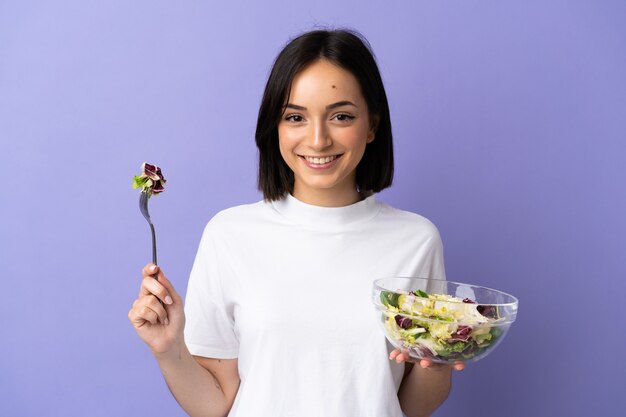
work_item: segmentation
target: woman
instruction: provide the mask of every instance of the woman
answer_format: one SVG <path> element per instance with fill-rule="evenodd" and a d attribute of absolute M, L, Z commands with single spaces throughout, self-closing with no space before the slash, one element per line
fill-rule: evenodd
<path fill-rule="evenodd" d="M 423 361 L 415 367 L 406 354 L 392 349 L 377 326 L 377 317 L 370 300 L 373 279 L 388 276 L 426 276 L 444 278 L 442 245 L 436 228 L 422 216 L 395 209 L 376 200 L 374 194 L 391 185 L 393 170 L 392 135 L 386 95 L 375 60 L 365 42 L 356 34 L 348 31 L 310 31 L 291 41 L 275 59 L 260 109 L 255 140 L 259 149 L 259 187 L 265 196 L 262 202 L 227 209 L 214 216 L 205 229 L 191 274 L 184 309 L 181 298 L 158 266 L 145 266 L 140 294 L 128 317 L 157 360 L 169 387 L 181 406 L 192 416 L 402 416 L 428 416 L 445 400 L 450 388 L 451 367 Z M 158 281 L 150 278 L 158 271 Z"/>

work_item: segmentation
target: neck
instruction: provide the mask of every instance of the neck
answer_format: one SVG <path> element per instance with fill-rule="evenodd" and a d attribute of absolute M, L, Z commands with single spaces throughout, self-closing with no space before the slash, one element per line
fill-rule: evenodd
<path fill-rule="evenodd" d="M 324 207 L 342 207 L 350 205 L 363 200 L 364 196 L 356 190 L 356 187 L 347 189 L 340 192 L 337 190 L 323 190 L 325 189 L 305 190 L 296 186 L 294 189 L 293 196 L 303 202 L 312 205 Z"/>

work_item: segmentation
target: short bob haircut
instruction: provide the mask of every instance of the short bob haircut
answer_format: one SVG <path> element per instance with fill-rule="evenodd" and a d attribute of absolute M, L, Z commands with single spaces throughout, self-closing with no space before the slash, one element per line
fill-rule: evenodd
<path fill-rule="evenodd" d="M 259 111 L 255 137 L 259 153 L 258 186 L 266 201 L 274 201 L 282 199 L 288 193 L 293 193 L 294 183 L 294 174 L 282 158 L 279 147 L 278 128 L 294 77 L 309 65 L 321 59 L 325 59 L 353 74 L 359 83 L 362 93 L 367 104 L 371 123 L 377 120 L 375 139 L 367 145 L 363 156 L 356 169 L 356 185 L 358 190 L 365 195 L 380 191 L 390 186 L 392 182 L 394 169 L 391 124 L 388 103 L 382 79 L 369 43 L 358 32 L 343 30 L 316 30 L 304 33 L 289 42 L 276 58 L 266 85 Z"/>

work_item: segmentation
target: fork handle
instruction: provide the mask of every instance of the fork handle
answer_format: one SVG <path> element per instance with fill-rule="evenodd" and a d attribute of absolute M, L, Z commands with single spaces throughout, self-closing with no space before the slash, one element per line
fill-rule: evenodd
<path fill-rule="evenodd" d="M 149 224 L 150 226 L 152 238 L 152 254 L 153 264 L 157 266 L 157 257 L 156 242 L 156 238 L 155 229 L 151 221 Z M 158 280 L 158 273 L 157 273 L 152 276 L 155 280 L 159 281 Z M 159 302 L 163 307 L 164 303 L 159 298 Z"/>
<path fill-rule="evenodd" d="M 157 257 L 156 240 L 155 229 L 152 223 L 150 222 L 151 233 L 152 237 L 152 256 L 153 264 L 157 265 Z"/>

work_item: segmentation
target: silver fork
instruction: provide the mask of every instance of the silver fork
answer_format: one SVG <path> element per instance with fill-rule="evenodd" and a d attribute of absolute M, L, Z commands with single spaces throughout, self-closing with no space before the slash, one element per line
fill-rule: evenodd
<path fill-rule="evenodd" d="M 143 191 L 140 194 L 139 206 L 142 214 L 149 224 L 151 229 L 152 241 L 152 254 L 153 262 L 156 266 L 157 262 L 156 239 L 155 230 L 148 211 L 148 204 L 149 196 L 147 192 Z"/>
<path fill-rule="evenodd" d="M 150 226 L 152 238 L 152 256 L 153 264 L 157 265 L 157 259 L 156 240 L 155 229 L 150 217 L 148 210 L 148 204 L 149 194 L 143 190 L 140 194 L 139 206 L 142 214 L 149 224 Z M 154 274 L 153 278 L 158 280 L 158 274 Z"/>

